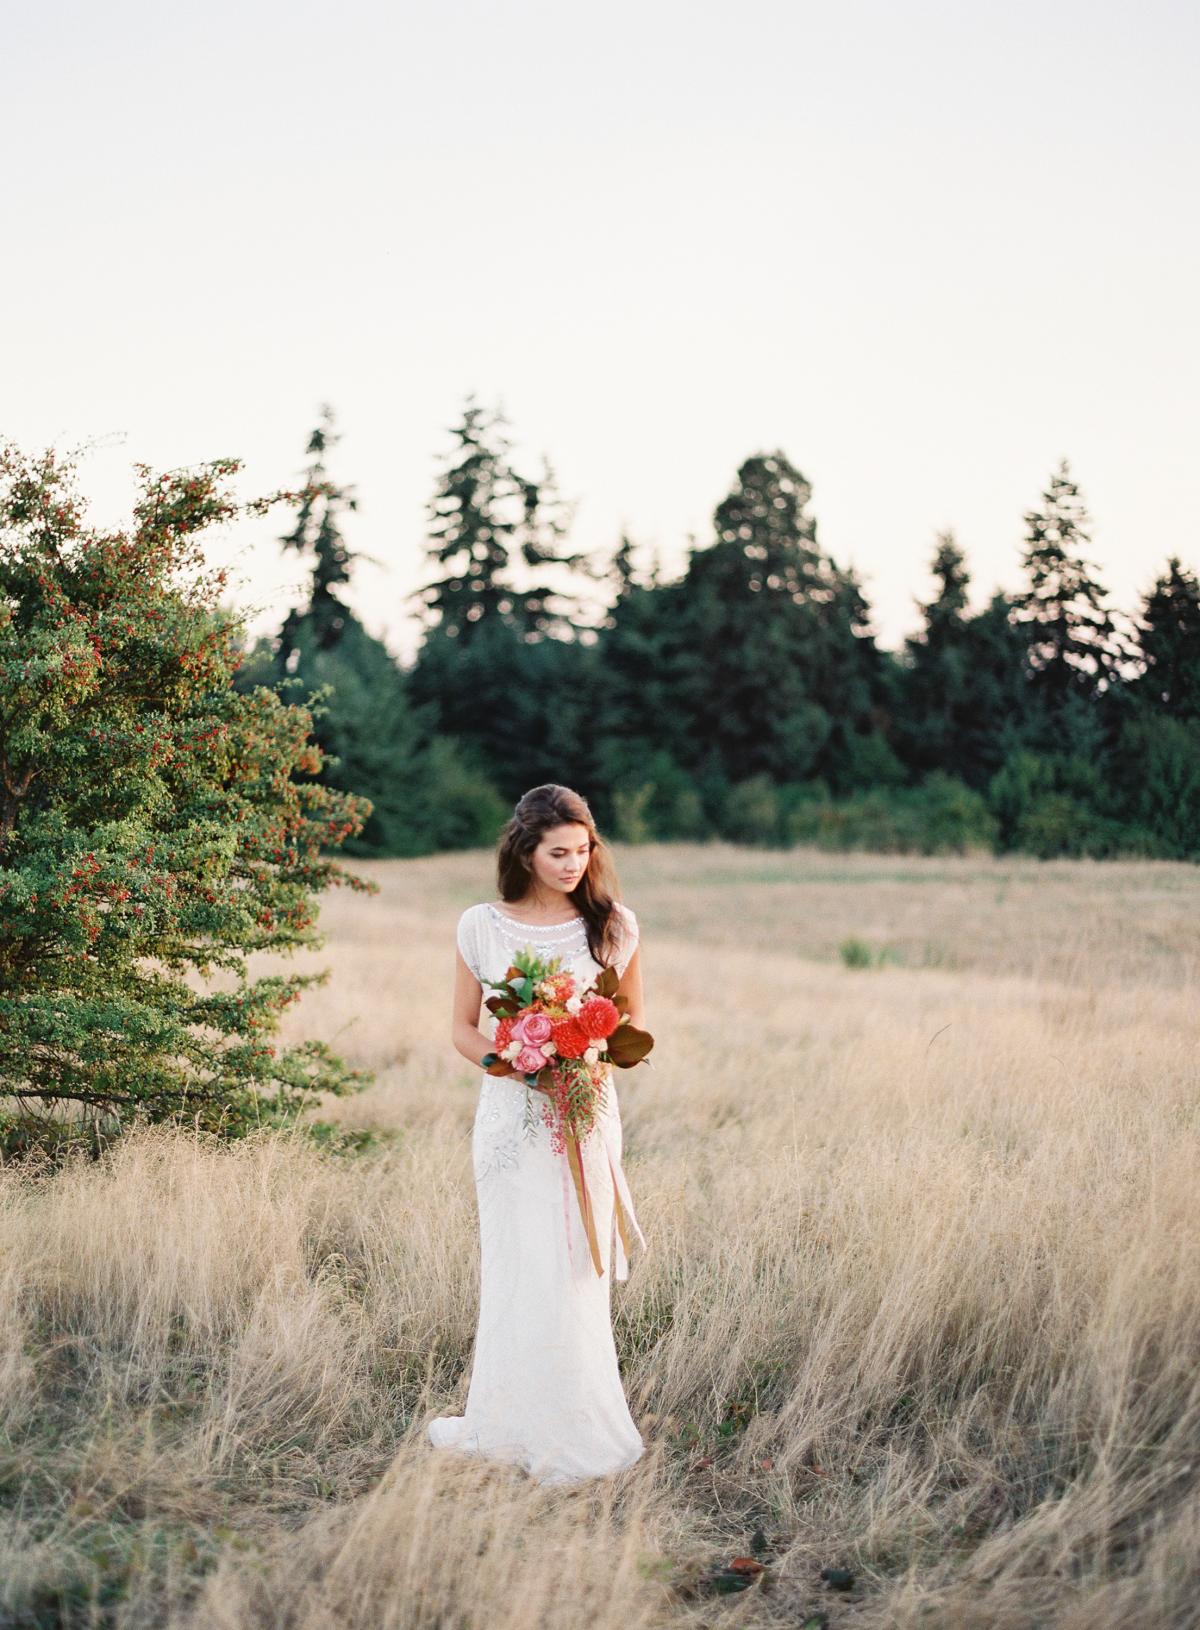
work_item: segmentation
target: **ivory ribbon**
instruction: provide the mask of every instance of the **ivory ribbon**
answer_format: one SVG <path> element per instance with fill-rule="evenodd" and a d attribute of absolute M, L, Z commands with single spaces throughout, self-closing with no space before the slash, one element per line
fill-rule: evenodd
<path fill-rule="evenodd" d="M 615 1278 L 620 1281 L 627 1280 L 629 1271 L 629 1241 L 625 1226 L 626 1221 L 630 1225 L 642 1248 L 646 1250 L 646 1241 L 637 1219 L 628 1185 L 620 1160 L 614 1159 L 611 1148 L 609 1154 L 609 1163 L 614 1185 L 614 1205 L 617 1219 L 618 1237 L 616 1244 L 616 1257 Z"/>
<path fill-rule="evenodd" d="M 646 1243 L 635 1214 L 627 1182 L 620 1161 L 608 1150 L 608 1166 L 613 1185 L 613 1201 L 617 1235 L 615 1277 L 623 1281 L 629 1277 L 630 1225 L 644 1249 Z M 573 1180 L 591 1259 L 597 1275 L 602 1276 L 604 1271 L 595 1226 L 594 1210 L 587 1188 L 580 1144 L 572 1135 L 565 1136 L 565 1158 Z M 568 1250 L 573 1264 L 570 1221 L 567 1217 Z"/>
<path fill-rule="evenodd" d="M 597 1275 L 603 1275 L 603 1267 L 598 1242 L 596 1236 L 593 1210 L 586 1186 L 579 1143 L 573 1135 L 565 1134 L 565 1151 L 574 1184 L 590 1252 Z"/>

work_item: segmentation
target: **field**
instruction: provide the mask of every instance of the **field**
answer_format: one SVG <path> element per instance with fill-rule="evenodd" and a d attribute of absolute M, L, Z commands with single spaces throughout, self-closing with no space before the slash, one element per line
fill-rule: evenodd
<path fill-rule="evenodd" d="M 324 1118 L 381 1133 L 380 1146 L 359 1156 L 326 1154 L 284 1135 L 225 1149 L 159 1131 L 42 1183 L 0 1172 L 0 1625 L 321 1630 L 697 1625 L 1139 1630 L 1200 1624 L 1200 1070 L 1200 868 L 1170 864 L 753 852 L 715 845 L 617 849 L 625 898 L 639 915 L 653 1066 L 619 1078 L 629 1179 L 649 1245 L 612 1296 L 626 1394 L 650 1450 L 630 1473 L 573 1491 L 542 1491 L 522 1475 L 439 1455 L 425 1444 L 425 1421 L 462 1403 L 476 1310 L 476 1224 L 468 1147 L 477 1075 L 448 1043 L 454 921 L 466 903 L 495 896 L 489 853 L 350 866 L 381 883 L 377 898 L 337 892 L 322 907 L 327 946 L 283 968 L 330 967 L 331 980 L 292 1010 L 285 1038 L 319 1035 L 379 1077 L 367 1093 L 321 1106 Z M 766 1565 L 745 1591 L 725 1565 L 749 1554 Z M 831 1566 L 850 1571 L 849 1591 L 821 1581 Z"/>

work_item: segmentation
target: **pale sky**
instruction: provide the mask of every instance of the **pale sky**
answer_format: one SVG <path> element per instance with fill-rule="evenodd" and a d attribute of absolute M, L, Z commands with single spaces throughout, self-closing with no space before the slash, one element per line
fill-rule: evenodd
<path fill-rule="evenodd" d="M 1096 522 L 1092 553 L 1117 605 L 1130 610 L 1171 551 L 1200 566 L 1195 483 L 1199 385 L 1200 9 L 1188 0 L 936 0 L 728 0 L 378 4 L 209 0 L 204 4 L 38 2 L 4 12 L 0 75 L 5 161 L 0 430 L 30 450 L 100 438 L 81 470 L 99 522 L 127 513 L 134 460 L 163 469 L 236 454 L 243 496 L 295 481 L 321 401 L 332 402 L 343 434 L 330 474 L 358 489 L 348 542 L 383 563 L 359 566 L 351 603 L 406 662 L 418 636 L 401 601 L 427 575 L 421 534 L 437 456 L 469 390 L 503 407 L 531 469 L 545 451 L 577 508 L 572 542 L 606 556 L 624 525 L 673 577 L 748 454 L 781 447 L 812 484 L 819 544 L 862 576 L 884 646 L 913 630 L 937 530 L 952 527 L 973 571 L 972 603 L 1017 582 L 1022 519 L 1065 454 Z M 210 544 L 210 560 L 230 564 L 254 631 L 276 627 L 305 573 L 271 541 L 289 520 L 286 511 Z"/>

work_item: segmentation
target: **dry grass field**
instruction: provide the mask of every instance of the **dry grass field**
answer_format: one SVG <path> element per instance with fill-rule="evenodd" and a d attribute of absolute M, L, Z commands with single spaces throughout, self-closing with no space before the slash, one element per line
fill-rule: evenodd
<path fill-rule="evenodd" d="M 425 1421 L 463 1402 L 476 1305 L 476 1224 L 469 1144 L 477 1076 L 448 1044 L 454 921 L 466 903 L 495 896 L 489 853 L 350 866 L 382 884 L 374 899 L 340 891 L 322 904 L 327 946 L 286 967 L 330 967 L 331 979 L 289 1014 L 288 1039 L 314 1033 L 379 1076 L 369 1092 L 321 1106 L 324 1117 L 384 1135 L 362 1156 L 324 1154 L 287 1135 L 225 1149 L 159 1132 L 40 1184 L 0 1171 L 0 1624 L 203 1630 L 707 1626 L 1152 1630 L 1200 1623 L 1200 1070 L 1200 868 L 1181 865 L 753 852 L 717 845 L 617 849 L 624 894 L 640 918 L 653 1066 L 619 1077 L 629 1178 L 649 1247 L 612 1295 L 626 1393 L 650 1450 L 627 1474 L 572 1490 L 541 1490 L 521 1474 L 439 1455 L 425 1444 Z M 750 1553 L 766 1564 L 749 1590 L 725 1591 L 724 1565 Z M 852 1572 L 848 1592 L 821 1581 L 827 1566 Z"/>

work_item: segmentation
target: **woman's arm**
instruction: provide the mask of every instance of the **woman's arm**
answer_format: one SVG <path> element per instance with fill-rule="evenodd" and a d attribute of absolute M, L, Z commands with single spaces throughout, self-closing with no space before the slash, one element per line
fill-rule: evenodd
<path fill-rule="evenodd" d="M 482 987 L 467 965 L 460 950 L 455 947 L 456 967 L 452 1012 L 452 1043 L 457 1051 L 475 1065 L 479 1066 L 483 1056 L 494 1048 L 478 1027 L 483 995 Z M 514 1073 L 513 1066 L 505 1061 L 499 1061 L 488 1068 L 488 1073 L 501 1075 Z"/>
<path fill-rule="evenodd" d="M 645 1029 L 644 1003 L 639 943 L 617 985 L 618 992 L 627 998 L 628 1006 L 626 1010 L 630 1016 L 630 1023 L 634 1028 Z"/>

